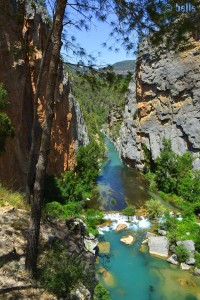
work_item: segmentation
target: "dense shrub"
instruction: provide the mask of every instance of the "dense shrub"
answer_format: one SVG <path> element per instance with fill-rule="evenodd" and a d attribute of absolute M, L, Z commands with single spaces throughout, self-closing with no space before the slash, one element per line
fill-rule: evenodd
<path fill-rule="evenodd" d="M 45 205 L 44 214 L 48 216 L 51 216 L 62 219 L 66 219 L 72 217 L 79 217 L 83 206 L 81 202 L 68 202 L 67 204 L 63 205 L 58 202 L 54 201 Z"/>
<path fill-rule="evenodd" d="M 95 235 L 99 234 L 97 229 L 96 226 L 102 223 L 104 219 L 104 215 L 100 211 L 92 209 L 88 209 L 85 213 L 85 220 L 84 220 L 87 226 L 89 232 L 90 232 Z"/>
<path fill-rule="evenodd" d="M 91 138 L 98 134 L 103 124 L 107 123 L 107 118 L 110 111 L 114 108 L 120 113 L 122 113 L 124 107 L 125 101 L 125 95 L 128 89 L 128 86 L 131 78 L 131 74 L 124 76 L 115 73 L 111 71 L 106 72 L 95 72 L 80 74 L 73 74 L 74 87 L 74 91 L 76 98 L 80 104 L 83 111 L 84 116 L 89 132 Z M 118 128 L 114 127 L 115 135 L 118 131 Z"/>
<path fill-rule="evenodd" d="M 122 210 L 123 215 L 130 217 L 130 216 L 134 216 L 136 211 L 136 208 L 133 206 L 128 206 Z"/>
<path fill-rule="evenodd" d="M 76 257 L 72 255 L 68 255 L 66 250 L 68 246 L 62 242 L 56 242 L 50 250 L 48 250 L 41 262 L 41 279 L 44 287 L 51 292 L 55 293 L 59 297 L 66 297 L 74 287 L 78 285 L 79 282 L 83 281 L 85 273 L 83 264 L 80 258 Z"/>
<path fill-rule="evenodd" d="M 200 253 L 198 252 L 196 252 L 195 255 L 195 263 L 196 267 L 200 269 Z"/>
<path fill-rule="evenodd" d="M 158 200 L 151 199 L 149 200 L 145 203 L 146 208 L 150 218 L 156 218 L 161 217 L 164 212 L 164 208 L 160 201 Z"/>
<path fill-rule="evenodd" d="M 105 289 L 101 283 L 98 283 L 95 288 L 94 295 L 94 300 L 111 300 L 110 295 L 110 293 Z"/>
<path fill-rule="evenodd" d="M 96 182 L 99 172 L 99 167 L 103 157 L 102 149 L 96 142 L 92 142 L 84 147 L 79 147 L 77 155 L 77 163 L 74 171 L 69 170 L 64 173 L 59 177 L 54 177 L 52 176 L 47 178 L 45 184 L 45 198 L 46 202 L 52 201 L 56 201 L 65 204 L 70 201 L 76 201 L 80 202 L 92 197 L 96 192 Z"/>
<path fill-rule="evenodd" d="M 189 257 L 189 253 L 188 251 L 183 244 L 179 244 L 181 245 L 176 246 L 174 252 L 175 250 L 175 253 L 177 256 L 178 261 L 181 262 L 185 262 Z"/>
<path fill-rule="evenodd" d="M 161 151 L 160 157 L 156 158 L 156 162 L 155 179 L 158 189 L 166 193 L 175 194 L 182 197 L 189 202 L 194 203 L 200 198 L 200 187 L 199 183 L 200 177 L 200 172 L 192 171 L 192 165 L 193 159 L 189 152 L 184 153 L 183 155 L 179 155 L 173 152 L 171 148 L 171 141 L 164 139 L 163 142 L 163 147 Z"/>

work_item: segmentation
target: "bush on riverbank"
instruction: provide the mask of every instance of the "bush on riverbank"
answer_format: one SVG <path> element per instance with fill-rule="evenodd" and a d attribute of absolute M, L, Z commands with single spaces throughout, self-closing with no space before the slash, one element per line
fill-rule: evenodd
<path fill-rule="evenodd" d="M 122 210 L 122 214 L 129 217 L 132 216 L 134 216 L 136 211 L 136 210 L 135 206 L 131 205 L 133 206 L 128 206 Z"/>
<path fill-rule="evenodd" d="M 180 209 L 183 219 L 178 221 L 177 216 L 172 216 L 167 213 L 165 215 L 165 220 L 162 225 L 167 231 L 167 235 L 171 243 L 176 243 L 177 241 L 190 240 L 190 239 L 194 241 L 197 252 L 197 257 L 199 257 L 200 247 L 200 242 L 199 238 L 200 234 L 200 227 L 197 223 L 196 219 L 196 215 L 200 213 L 200 186 L 199 182 L 200 178 L 200 172 L 194 171 L 192 169 L 192 165 L 193 159 L 188 151 L 182 155 L 179 155 L 173 152 L 171 148 L 171 141 L 164 139 L 163 142 L 163 147 L 161 151 L 160 156 L 156 159 L 153 173 L 147 173 L 146 176 L 149 181 L 150 179 L 150 189 L 158 192 L 163 199 Z M 176 247 L 178 255 L 184 255 L 184 250 L 180 247 Z"/>
<path fill-rule="evenodd" d="M 154 169 L 156 170 L 152 173 L 147 173 L 146 176 L 150 181 L 150 189 L 155 191 L 157 189 L 162 197 L 168 200 L 174 204 L 188 215 L 200 212 L 200 186 L 199 182 L 200 178 L 200 172 L 194 171 L 192 170 L 192 166 L 193 158 L 189 152 L 184 153 L 183 155 L 179 155 L 173 152 L 171 148 L 171 141 L 164 139 L 163 142 L 163 147 L 161 151 L 160 156 L 156 159 Z"/>
<path fill-rule="evenodd" d="M 162 204 L 161 204 L 159 200 L 151 199 L 149 200 L 145 203 L 145 205 L 150 219 L 157 218 L 161 217 L 162 216 L 164 212 L 164 208 Z"/>
<path fill-rule="evenodd" d="M 174 251 L 177 256 L 178 261 L 181 262 L 185 262 L 189 257 L 189 253 L 188 251 L 183 244 L 179 244 L 181 245 L 176 246 Z"/>
<path fill-rule="evenodd" d="M 54 293 L 59 297 L 65 297 L 77 284 L 82 279 L 83 275 L 83 265 L 79 259 L 72 256 L 67 255 L 66 249 L 66 245 L 58 241 L 52 248 L 47 251 L 43 260 L 41 264 L 41 274 L 40 274 L 43 285 L 47 290 Z"/>
<path fill-rule="evenodd" d="M 95 286 L 94 296 L 94 300 L 111 300 L 109 291 L 106 290 L 101 283 L 98 283 L 96 287 Z"/>

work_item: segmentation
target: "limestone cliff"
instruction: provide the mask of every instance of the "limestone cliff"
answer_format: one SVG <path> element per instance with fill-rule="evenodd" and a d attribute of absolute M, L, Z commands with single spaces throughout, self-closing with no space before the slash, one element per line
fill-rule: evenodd
<path fill-rule="evenodd" d="M 31 143 L 31 132 L 33 117 L 33 102 L 35 87 L 40 65 L 41 57 L 45 47 L 49 29 L 48 21 L 48 16 L 42 6 L 35 6 L 31 5 L 31 1 L 22 1 L 12 0 L 4 1 L 0 0 L 0 73 L 0 80 L 4 85 L 8 93 L 7 99 L 9 103 L 7 113 L 11 119 L 15 129 L 15 137 L 7 141 L 6 152 L 0 158 L 0 180 L 8 185 L 23 189 L 25 185 L 28 161 L 28 156 Z M 75 163 L 75 153 L 78 146 L 87 144 L 89 142 L 88 133 L 84 123 L 80 108 L 72 95 L 68 75 L 64 72 L 62 63 L 61 61 L 58 73 L 57 82 L 57 87 L 55 93 L 56 105 L 56 111 L 53 125 L 52 136 L 52 142 L 50 152 L 48 170 L 49 174 L 58 174 L 69 168 L 73 168 Z M 41 127 L 44 118 L 45 98 L 45 86 L 48 73 L 48 64 L 46 60 L 39 100 L 38 114 Z M 38 127 L 38 133 L 42 130 Z"/>
<path fill-rule="evenodd" d="M 200 39 L 198 34 L 190 40 L 193 46 L 188 50 L 176 52 L 172 50 L 168 50 L 162 45 L 154 49 L 146 39 L 141 46 L 138 55 L 136 73 L 133 80 L 130 84 L 124 114 L 124 120 L 120 130 L 120 137 L 116 140 L 116 145 L 122 157 L 126 163 L 141 170 L 145 169 L 145 152 L 149 151 L 150 156 L 153 162 L 159 156 L 163 138 L 165 137 L 171 140 L 173 151 L 182 155 L 187 149 L 195 156 L 194 167 L 200 170 L 200 160 L 199 156 L 200 146 Z"/>

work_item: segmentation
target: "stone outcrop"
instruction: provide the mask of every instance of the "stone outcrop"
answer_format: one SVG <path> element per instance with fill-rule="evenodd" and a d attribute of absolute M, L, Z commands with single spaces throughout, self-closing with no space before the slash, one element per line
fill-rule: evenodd
<path fill-rule="evenodd" d="M 136 73 L 129 87 L 122 125 L 120 131 L 120 136 L 115 142 L 117 149 L 126 163 L 141 170 L 145 169 L 145 163 L 147 160 L 146 153 L 148 153 L 150 162 L 154 161 L 159 156 L 162 145 L 162 141 L 164 137 L 171 140 L 172 146 L 172 150 L 179 154 L 183 154 L 187 149 L 195 156 L 194 169 L 200 169 L 200 160 L 199 156 L 200 146 L 200 135 L 199 133 L 200 123 L 200 38 L 197 34 L 195 38 L 191 38 L 190 44 L 193 46 L 188 50 L 176 52 L 162 45 L 156 48 L 152 46 L 148 40 L 144 40 L 139 51 L 137 61 Z"/>
<path fill-rule="evenodd" d="M 169 242 L 167 237 L 157 236 L 149 236 L 148 239 L 149 253 L 156 256 L 164 257 L 168 257 L 169 249 Z"/>
<path fill-rule="evenodd" d="M 1 2 L 0 35 L 0 79 L 8 93 L 7 99 L 9 104 L 6 112 L 11 119 L 15 130 L 15 138 L 7 140 L 6 151 L 0 158 L 0 180 L 7 185 L 13 186 L 20 189 L 24 189 L 26 178 L 28 162 L 28 158 L 31 142 L 31 131 L 33 119 L 33 103 L 34 95 L 42 54 L 44 50 L 49 30 L 48 21 L 48 16 L 43 7 L 38 5 L 33 6 L 30 1 L 24 1 L 10 0 Z M 66 170 L 74 167 L 75 163 L 75 154 L 79 145 L 86 145 L 89 141 L 88 134 L 79 105 L 75 100 L 71 92 L 70 82 L 61 62 L 58 72 L 55 94 L 55 106 L 56 110 L 52 132 L 52 139 L 49 158 L 48 173 L 57 175 Z M 41 127 L 44 119 L 45 107 L 45 88 L 48 72 L 48 61 L 46 61 L 39 98 L 38 115 L 40 125 L 38 128 L 38 138 L 40 137 Z M 49 52 L 52 49 L 50 44 Z"/>

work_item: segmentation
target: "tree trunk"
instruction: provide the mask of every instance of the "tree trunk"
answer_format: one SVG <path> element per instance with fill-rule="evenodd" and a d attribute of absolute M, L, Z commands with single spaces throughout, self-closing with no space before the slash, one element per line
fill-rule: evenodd
<path fill-rule="evenodd" d="M 50 61 L 49 70 L 46 89 L 46 102 L 45 119 L 43 124 L 42 133 L 41 143 L 39 153 L 38 161 L 36 167 L 36 175 L 33 192 L 33 199 L 31 205 L 31 217 L 29 229 L 29 233 L 27 246 L 26 259 L 26 267 L 34 277 L 36 271 L 37 263 L 39 235 L 40 228 L 41 208 L 43 200 L 44 181 L 48 159 L 48 155 L 50 143 L 52 125 L 53 121 L 54 113 L 54 97 L 57 75 L 58 67 L 60 58 L 61 40 L 61 36 L 62 32 L 64 15 L 66 6 L 67 0 L 57 0 L 57 4 L 53 24 L 53 44 L 51 56 Z"/>
<path fill-rule="evenodd" d="M 38 160 L 38 148 L 41 146 L 37 144 L 38 142 L 39 137 L 40 125 L 38 119 L 37 111 L 38 107 L 38 101 L 40 90 L 42 79 L 45 64 L 49 47 L 53 29 L 52 27 L 48 35 L 45 47 L 40 65 L 39 73 L 37 78 L 36 89 L 34 97 L 34 104 L 33 119 L 32 132 L 32 136 L 31 147 L 29 155 L 29 161 L 27 177 L 26 188 L 26 200 L 29 204 L 31 202 L 30 198 L 33 193 L 33 188 L 35 177 L 37 158 Z"/>

